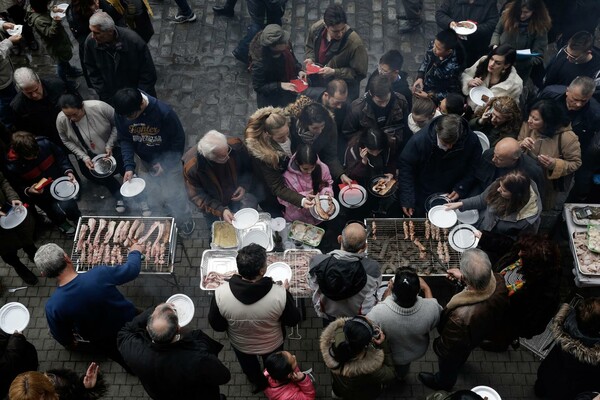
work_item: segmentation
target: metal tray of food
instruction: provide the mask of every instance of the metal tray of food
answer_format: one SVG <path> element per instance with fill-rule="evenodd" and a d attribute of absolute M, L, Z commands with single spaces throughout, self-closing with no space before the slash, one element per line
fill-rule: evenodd
<path fill-rule="evenodd" d="M 230 278 L 233 274 L 237 273 L 237 266 L 236 262 L 237 250 L 205 250 L 202 255 L 200 271 L 200 289 L 208 291 L 213 291 L 225 281 Z"/>
<path fill-rule="evenodd" d="M 236 231 L 235 227 L 227 222 L 223 221 L 214 221 L 211 227 L 211 241 L 210 245 L 211 249 L 236 249 L 238 246 L 238 240 Z"/>
<path fill-rule="evenodd" d="M 572 207 L 571 210 L 572 219 L 574 224 L 581 226 L 596 225 L 600 224 L 600 207 L 588 206 L 583 207 Z M 591 214 L 589 218 L 578 218 L 576 211 L 585 208 L 590 210 Z"/>
<path fill-rule="evenodd" d="M 321 250 L 315 249 L 301 250 L 299 249 L 289 249 L 282 252 L 273 252 L 267 254 L 267 266 L 275 262 L 284 262 L 288 264 L 292 270 L 292 278 L 288 289 L 293 296 L 299 298 L 306 298 L 311 297 L 312 291 L 308 284 L 308 273 L 310 260 L 314 255 L 321 254 Z"/>
<path fill-rule="evenodd" d="M 237 230 L 238 250 L 242 245 L 244 236 L 248 233 L 254 230 L 259 230 L 265 232 L 268 238 L 268 245 L 266 249 L 268 252 L 273 250 L 274 246 L 273 236 L 273 232 L 271 226 L 271 214 L 264 212 L 259 212 L 259 219 L 256 224 L 249 228 L 240 230 Z"/>
<path fill-rule="evenodd" d="M 309 246 L 315 247 L 319 245 L 323 237 L 325 232 L 322 228 L 309 224 L 307 224 L 301 221 L 294 221 L 291 225 L 289 230 L 288 237 L 290 239 L 301 242 Z"/>
<path fill-rule="evenodd" d="M 600 277 L 600 254 L 590 251 L 588 247 L 588 235 L 586 231 L 574 232 L 570 241 L 571 249 L 573 253 L 576 265 L 580 273 L 583 275 L 594 277 Z"/>

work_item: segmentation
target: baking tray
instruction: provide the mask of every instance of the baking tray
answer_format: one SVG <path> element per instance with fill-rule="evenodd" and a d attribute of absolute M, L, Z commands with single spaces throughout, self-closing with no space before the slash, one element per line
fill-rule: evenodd
<path fill-rule="evenodd" d="M 273 234 L 271 226 L 271 218 L 270 214 L 262 211 L 259 215 L 259 219 L 256 224 L 249 228 L 241 230 L 237 230 L 237 234 L 238 244 L 237 249 L 241 248 L 242 244 L 242 240 L 247 233 L 254 230 L 259 230 L 264 231 L 267 235 L 269 239 L 268 247 L 266 249 L 268 253 L 273 250 L 274 246 L 273 238 Z"/>
<path fill-rule="evenodd" d="M 591 272 L 587 269 L 582 267 L 580 257 L 585 256 L 600 266 L 600 254 L 590 251 L 587 246 L 588 240 L 587 236 L 587 232 L 583 231 L 574 232 L 572 236 L 569 241 L 571 248 L 571 250 L 574 256 L 576 266 L 580 273 L 583 275 L 591 277 L 600 277 L 600 267 L 597 272 Z"/>
<path fill-rule="evenodd" d="M 211 241 L 210 245 L 211 249 L 237 249 L 238 247 L 239 239 L 237 236 L 237 231 L 236 234 L 236 243 L 234 246 L 228 247 L 222 247 L 215 244 L 215 226 L 222 224 L 228 224 L 227 222 L 223 221 L 215 221 L 211 226 Z M 232 230 L 233 228 L 235 232 L 235 229 L 232 225 Z"/>
<path fill-rule="evenodd" d="M 309 246 L 314 247 L 318 247 L 325 233 L 324 229 L 310 224 L 305 223 L 301 221 L 293 221 L 289 229 L 288 235 L 288 239 L 290 239 L 294 241 L 298 241 Z M 299 239 L 295 237 L 293 233 L 294 227 L 299 225 L 303 225 L 307 227 L 306 230 L 312 230 L 318 233 L 318 239 L 314 241 L 310 241 L 306 239 Z M 301 237 L 304 238 L 304 236 Z"/>
<path fill-rule="evenodd" d="M 237 272 L 236 258 L 237 254 L 237 250 L 205 250 L 202 255 L 200 271 L 200 289 L 208 291 L 213 291 L 217 288 L 206 288 L 204 284 L 205 277 L 211 272 L 225 273 L 228 272 L 233 271 Z"/>

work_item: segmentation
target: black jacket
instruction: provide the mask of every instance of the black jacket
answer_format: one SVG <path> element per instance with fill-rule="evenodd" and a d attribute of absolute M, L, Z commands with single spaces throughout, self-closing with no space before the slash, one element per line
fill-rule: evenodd
<path fill-rule="evenodd" d="M 469 0 L 444 0 L 435 14 L 436 22 L 440 29 L 447 29 L 452 21 L 458 22 L 466 20 L 477 22 L 477 31 L 470 35 L 466 41 L 461 41 L 467 52 L 466 65 L 472 65 L 482 56 L 488 53 L 488 47 L 494 30 L 499 18 L 497 6 L 497 2 L 492 0 L 475 0 L 473 4 L 469 4 Z"/>
<path fill-rule="evenodd" d="M 408 84 L 408 74 L 404 71 L 400 71 L 400 73 L 396 80 L 392 81 L 392 91 L 403 95 L 408 103 L 408 107 L 409 113 L 412 109 L 412 97 L 413 95 L 411 89 Z M 375 69 L 369 77 L 365 89 L 367 91 L 369 90 L 369 86 L 371 82 L 374 77 L 379 75 L 378 69 Z"/>
<path fill-rule="evenodd" d="M 156 70 L 149 50 L 146 44 L 138 34 L 128 28 L 115 27 L 117 36 L 115 44 L 99 44 L 89 35 L 85 43 L 85 55 L 84 60 L 93 88 L 98 94 L 102 101 L 109 102 L 113 95 L 119 90 L 127 87 L 140 89 L 151 96 L 156 97 L 155 85 L 157 78 Z"/>
<path fill-rule="evenodd" d="M 56 128 L 56 119 L 61 110 L 58 106 L 58 99 L 64 94 L 68 92 L 65 83 L 58 79 L 54 78 L 42 78 L 41 82 L 43 89 L 44 95 L 41 100 L 33 100 L 26 97 L 22 92 L 18 92 L 11 102 L 10 105 L 14 112 L 16 117 L 15 124 L 18 130 L 22 130 L 32 133 L 36 136 L 43 136 L 47 137 L 57 144 L 64 148 L 63 144 Z"/>
<path fill-rule="evenodd" d="M 4 398 L 7 394 L 11 383 L 17 375 L 24 372 L 37 370 L 38 366 L 38 359 L 37 352 L 34 346 L 26 340 L 24 336 L 20 334 L 12 334 L 10 335 L 0 331 L 0 398 Z"/>
<path fill-rule="evenodd" d="M 482 149 L 477 136 L 469 127 L 467 121 L 463 119 L 463 124 L 465 135 L 459 138 L 451 150 L 446 152 L 437 146 L 436 126 L 443 116 L 435 119 L 426 127 L 412 136 L 404 148 L 400 156 L 399 163 L 400 202 L 402 207 L 422 209 L 426 197 L 437 192 L 449 193 L 455 190 L 461 198 L 465 198 L 475 183 L 475 170 L 481 157 Z"/>
<path fill-rule="evenodd" d="M 493 148 L 487 150 L 483 153 L 475 172 L 476 183 L 469 195 L 474 196 L 481 193 L 499 177 L 507 174 L 513 171 L 519 170 L 523 172 L 536 183 L 539 192 L 543 193 L 545 181 L 544 177 L 544 173 L 540 165 L 530 157 L 525 154 L 521 155 L 514 167 L 500 170 L 492 163 L 493 153 Z"/>
<path fill-rule="evenodd" d="M 208 336 L 200 330 L 194 330 L 181 336 L 181 340 L 167 344 L 159 344 L 153 343 L 146 331 L 147 320 L 154 310 L 152 307 L 136 317 L 122 328 L 117 337 L 118 348 L 126 363 L 139 378 L 146 391 L 153 400 L 189 399 L 220 400 L 219 386 L 228 382 L 231 377 L 230 372 L 217 357 L 223 346 Z"/>

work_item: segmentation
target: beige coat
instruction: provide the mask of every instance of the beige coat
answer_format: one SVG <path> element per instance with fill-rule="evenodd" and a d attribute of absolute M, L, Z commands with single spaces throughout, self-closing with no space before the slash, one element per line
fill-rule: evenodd
<path fill-rule="evenodd" d="M 519 133 L 518 140 L 521 141 L 527 137 L 532 137 L 535 141 L 534 150 L 528 153 L 534 157 L 543 154 L 557 159 L 554 169 L 550 170 L 543 167 L 545 180 L 543 199 L 543 210 L 553 209 L 556 197 L 559 192 L 555 191 L 553 181 L 562 177 L 566 178 L 565 187 L 569 188 L 573 177 L 573 173 L 582 165 L 580 144 L 577 136 L 572 130 L 571 125 L 559 129 L 555 135 L 550 138 L 542 135 L 538 132 L 530 129 L 527 122 L 524 122 Z M 561 145 L 563 157 L 559 159 L 559 145 L 558 140 L 560 136 L 561 140 Z"/>

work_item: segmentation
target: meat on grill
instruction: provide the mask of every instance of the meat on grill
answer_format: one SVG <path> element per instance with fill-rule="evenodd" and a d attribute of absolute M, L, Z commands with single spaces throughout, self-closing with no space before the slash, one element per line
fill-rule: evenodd
<path fill-rule="evenodd" d="M 110 241 L 115 231 L 116 226 L 116 222 L 114 221 L 110 221 L 108 225 L 107 233 L 106 234 L 103 242 L 104 244 L 108 244 Z"/>

